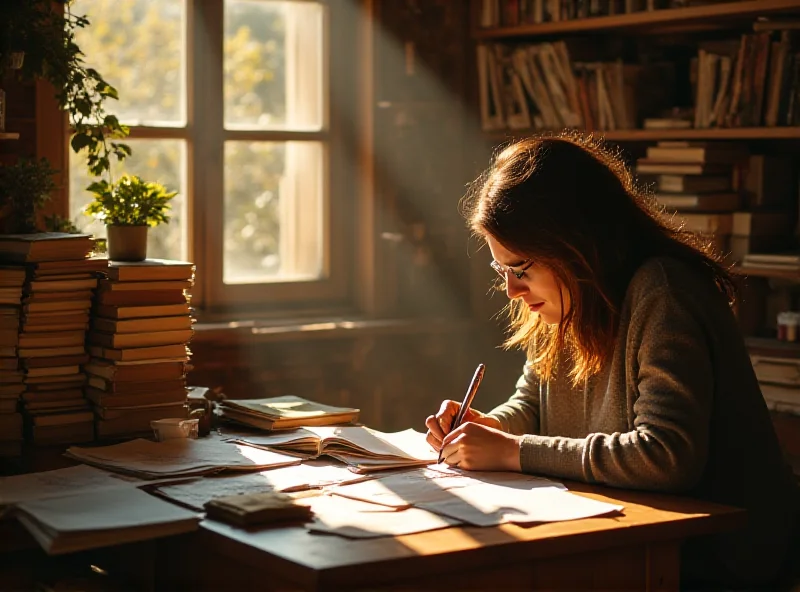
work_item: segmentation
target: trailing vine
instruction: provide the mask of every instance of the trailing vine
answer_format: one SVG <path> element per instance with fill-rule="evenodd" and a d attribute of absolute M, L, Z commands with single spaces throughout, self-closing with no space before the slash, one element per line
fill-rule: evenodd
<path fill-rule="evenodd" d="M 118 99 L 117 90 L 105 80 L 97 70 L 86 66 L 83 54 L 75 39 L 75 32 L 91 24 L 86 17 L 72 13 L 70 0 L 3 0 L 4 24 L 0 25 L 0 63 L 5 63 L 13 52 L 25 51 L 24 64 L 17 74 L 28 79 L 43 78 L 53 84 L 59 106 L 68 113 L 72 129 L 71 148 L 76 154 L 85 150 L 89 172 L 94 176 L 110 175 L 112 160 L 122 161 L 132 153 L 129 145 L 117 141 L 128 136 L 129 130 L 112 114 L 106 113 L 105 102 L 109 99 Z M 54 10 L 54 3 L 64 10 Z"/>

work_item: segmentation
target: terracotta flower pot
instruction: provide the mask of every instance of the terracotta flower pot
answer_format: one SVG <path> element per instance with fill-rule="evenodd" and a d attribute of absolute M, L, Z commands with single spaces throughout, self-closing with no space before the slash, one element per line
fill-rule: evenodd
<path fill-rule="evenodd" d="M 147 253 L 148 226 L 144 225 L 140 226 L 107 225 L 107 247 L 108 259 L 112 261 L 141 261 L 146 259 Z"/>

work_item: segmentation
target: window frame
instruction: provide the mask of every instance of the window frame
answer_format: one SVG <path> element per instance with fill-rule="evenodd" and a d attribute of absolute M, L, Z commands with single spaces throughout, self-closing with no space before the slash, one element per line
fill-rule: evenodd
<path fill-rule="evenodd" d="M 353 105 L 342 104 L 356 98 L 341 91 L 344 84 L 331 74 L 359 66 L 353 55 L 355 44 L 340 46 L 339 40 L 347 38 L 347 20 L 333 1 L 318 0 L 324 6 L 323 73 L 323 130 L 317 131 L 224 129 L 224 74 L 223 70 L 224 0 L 184 0 L 186 9 L 185 32 L 186 125 L 168 127 L 130 126 L 130 139 L 176 139 L 186 142 L 186 165 L 185 176 L 187 257 L 198 267 L 191 302 L 202 318 L 240 318 L 245 311 L 248 316 L 270 317 L 295 312 L 298 316 L 353 309 L 351 299 L 354 285 L 353 236 L 345 230 L 354 223 L 355 203 L 355 185 L 348 171 L 348 153 L 355 158 L 352 144 L 348 149 L 341 113 L 357 111 Z M 229 284 L 223 283 L 224 197 L 224 149 L 226 141 L 317 141 L 323 144 L 323 277 L 314 280 Z M 65 195 L 65 209 L 69 211 L 70 195 Z M 70 150 L 68 132 L 64 149 Z"/>

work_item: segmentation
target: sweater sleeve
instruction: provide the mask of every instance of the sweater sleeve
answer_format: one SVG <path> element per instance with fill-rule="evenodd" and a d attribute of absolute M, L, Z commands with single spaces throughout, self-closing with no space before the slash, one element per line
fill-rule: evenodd
<path fill-rule="evenodd" d="M 516 391 L 508 400 L 488 413 L 500 421 L 503 431 L 517 435 L 539 433 L 540 402 L 539 381 L 532 370 L 530 365 L 526 363 L 523 368 L 523 372 L 516 384 Z"/>
<path fill-rule="evenodd" d="M 649 293 L 633 303 L 631 320 L 625 337 L 628 350 L 628 392 L 634 392 L 633 409 L 633 429 L 624 433 L 593 433 L 582 439 L 524 435 L 520 445 L 522 471 L 626 488 L 681 492 L 694 487 L 701 476 L 707 459 L 713 386 L 713 374 L 709 343 L 691 297 L 663 287 Z"/>

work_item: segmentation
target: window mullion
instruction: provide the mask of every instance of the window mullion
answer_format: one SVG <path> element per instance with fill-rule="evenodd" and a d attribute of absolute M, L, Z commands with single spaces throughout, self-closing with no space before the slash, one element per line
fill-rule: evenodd
<path fill-rule="evenodd" d="M 191 65 L 190 76 L 190 127 L 192 131 L 192 143 L 190 164 L 194 199 L 194 230 L 192 234 L 192 248 L 198 267 L 198 280 L 202 283 L 203 307 L 210 307 L 219 301 L 222 281 L 223 223 L 223 199 L 224 193 L 223 170 L 223 70 L 222 66 L 223 22 L 223 0 L 191 0 L 194 22 L 191 31 L 193 38 L 190 47 Z"/>

